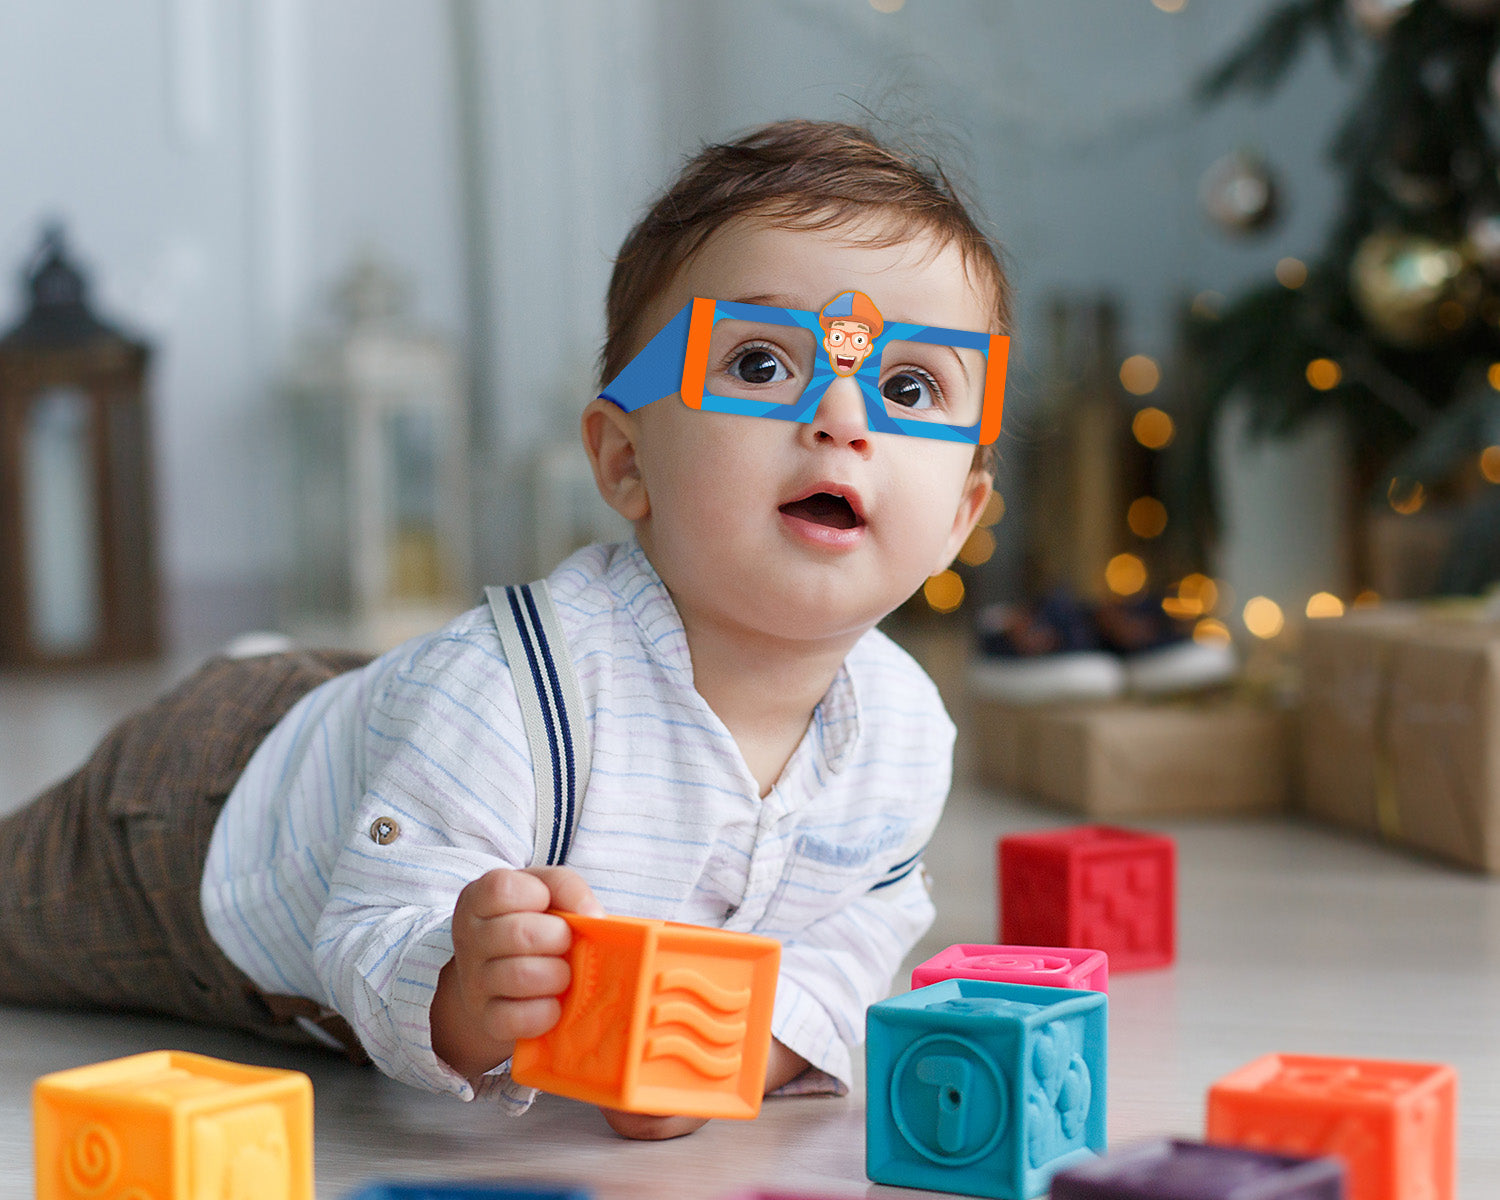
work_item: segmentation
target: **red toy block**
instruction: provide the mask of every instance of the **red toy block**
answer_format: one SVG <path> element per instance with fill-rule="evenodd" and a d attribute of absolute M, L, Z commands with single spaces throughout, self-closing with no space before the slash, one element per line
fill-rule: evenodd
<path fill-rule="evenodd" d="M 1168 966 L 1175 958 L 1175 845 L 1170 838 L 1117 827 L 1094 825 L 1003 837 L 997 847 L 1001 922 L 1001 943 L 1094 948 L 1104 951 L 1115 971 Z"/>
<path fill-rule="evenodd" d="M 512 1079 L 524 1085 L 616 1109 L 640 1113 L 749 1119 L 757 1116 L 763 1096 L 781 944 L 766 937 L 680 923 L 624 917 L 589 917 L 559 912 L 572 929 L 572 943 L 568 955 L 572 976 L 557 1024 L 543 1036 L 518 1040 L 512 1062 Z"/>
<path fill-rule="evenodd" d="M 1454 1200 L 1456 1139 L 1455 1129 L 1456 1075 L 1451 1067 L 1438 1064 L 1296 1055 L 1268 1054 L 1212 1084 L 1208 1096 L 1206 1141 L 1298 1154 L 1325 1154 L 1341 1156 L 1347 1167 L 1347 1200 Z"/>
<path fill-rule="evenodd" d="M 914 989 L 951 978 L 966 978 L 1107 992 L 1108 956 L 1102 951 L 1089 948 L 956 944 L 920 964 L 913 971 L 910 986 Z"/>

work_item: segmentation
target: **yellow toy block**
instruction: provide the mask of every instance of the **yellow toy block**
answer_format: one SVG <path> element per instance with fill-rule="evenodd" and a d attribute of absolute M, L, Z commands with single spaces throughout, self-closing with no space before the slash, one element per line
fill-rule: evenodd
<path fill-rule="evenodd" d="M 519 1083 L 580 1100 L 637 1113 L 749 1119 L 758 1114 L 763 1094 L 781 945 L 770 938 L 678 923 L 625 917 L 587 917 L 560 912 L 571 928 L 573 941 L 568 954 L 572 975 L 557 1025 L 544 1036 L 517 1041 L 511 1075 Z"/>
<path fill-rule="evenodd" d="M 312 1087 L 308 1077 L 298 1072 L 249 1066 L 183 1052 L 156 1051 L 46 1075 L 33 1085 L 33 1105 L 37 1200 L 313 1200 Z"/>

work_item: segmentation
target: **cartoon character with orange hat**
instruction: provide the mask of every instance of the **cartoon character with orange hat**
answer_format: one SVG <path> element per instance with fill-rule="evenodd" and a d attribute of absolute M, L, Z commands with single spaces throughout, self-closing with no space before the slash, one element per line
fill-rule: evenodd
<path fill-rule="evenodd" d="M 829 355 L 830 364 L 838 376 L 847 377 L 856 374 L 871 351 L 883 328 L 883 318 L 871 299 L 860 291 L 849 291 L 836 296 L 819 314 L 819 322 L 825 333 L 822 345 Z"/>

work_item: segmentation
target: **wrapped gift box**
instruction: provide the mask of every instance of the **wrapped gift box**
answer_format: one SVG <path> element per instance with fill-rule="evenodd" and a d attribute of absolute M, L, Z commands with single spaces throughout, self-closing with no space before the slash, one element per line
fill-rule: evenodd
<path fill-rule="evenodd" d="M 1264 813 L 1285 808 L 1289 795 L 1295 722 L 1286 714 L 1255 701 L 1229 694 L 1167 701 L 1118 700 L 1017 707 L 977 695 L 972 704 L 972 731 L 980 779 L 987 784 L 1094 817 Z"/>
<path fill-rule="evenodd" d="M 1473 605 L 1392 605 L 1308 624 L 1303 639 L 1303 803 L 1315 815 L 1487 871 L 1500 871 L 1500 620 Z"/>

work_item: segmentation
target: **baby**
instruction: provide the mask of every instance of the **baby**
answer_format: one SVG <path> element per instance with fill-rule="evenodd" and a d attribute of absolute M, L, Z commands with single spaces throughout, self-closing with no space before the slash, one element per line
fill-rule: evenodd
<path fill-rule="evenodd" d="M 846 1091 L 865 1013 L 933 917 L 920 859 L 947 797 L 954 731 L 932 683 L 875 625 L 956 556 L 988 500 L 1004 382 L 1008 288 L 994 251 L 939 171 L 926 171 L 852 126 L 791 120 L 700 152 L 626 239 L 609 286 L 602 395 L 584 409 L 581 435 L 602 497 L 635 527 L 631 541 L 579 551 L 549 575 L 546 588 L 592 750 L 576 813 L 563 819 L 564 866 L 538 861 L 538 762 L 496 616 L 484 606 L 367 664 L 310 653 L 212 661 L 168 698 L 125 721 L 79 772 L 0 825 L 0 1000 L 148 1009 L 342 1045 L 398 1079 L 466 1099 L 483 1094 L 519 1112 L 532 1098 L 507 1073 L 516 1040 L 551 1028 L 569 982 L 567 925 L 549 909 L 665 918 L 769 935 L 783 944 L 766 1091 Z M 669 1137 L 697 1128 L 699 1119 L 604 1113 L 626 1137 Z"/>

